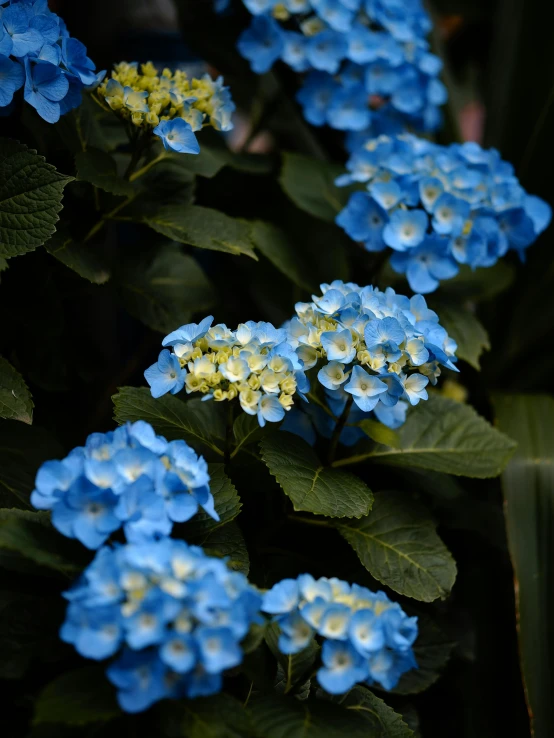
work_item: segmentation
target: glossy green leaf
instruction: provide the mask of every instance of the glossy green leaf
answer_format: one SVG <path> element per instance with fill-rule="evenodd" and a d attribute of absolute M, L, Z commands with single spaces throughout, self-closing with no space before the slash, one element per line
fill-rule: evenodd
<path fill-rule="evenodd" d="M 263 438 L 260 444 L 262 458 L 285 493 L 291 500 L 296 511 L 304 511 L 336 518 L 360 518 L 368 514 L 373 502 L 372 492 L 362 480 L 352 474 L 324 467 L 311 447 L 301 437 L 285 432 L 277 432 Z"/>
<path fill-rule="evenodd" d="M 44 244 L 44 248 L 59 261 L 85 279 L 94 284 L 101 285 L 108 281 L 111 276 L 111 269 L 106 260 L 102 256 L 97 244 L 83 243 L 74 240 L 67 230 L 63 228 L 58 231 Z"/>
<path fill-rule="evenodd" d="M 482 324 L 472 311 L 462 305 L 442 301 L 431 304 L 439 315 L 441 324 L 458 345 L 456 355 L 479 371 L 480 367 L 479 360 L 483 352 L 490 350 L 490 344 L 487 332 Z"/>
<path fill-rule="evenodd" d="M 159 208 L 155 213 L 146 215 L 143 219 L 145 223 L 159 233 L 175 241 L 200 248 L 219 251 L 235 255 L 246 255 L 256 260 L 257 258 L 253 250 L 254 245 L 250 233 L 250 224 L 244 221 L 230 217 L 216 210 L 196 205 L 169 205 Z"/>
<path fill-rule="evenodd" d="M 32 424 L 33 408 L 34 406 L 31 394 L 21 375 L 14 368 L 8 361 L 0 356 L 0 418 L 12 419 L 21 421 L 28 424 Z"/>
<path fill-rule="evenodd" d="M 399 429 L 400 447 L 396 449 L 380 445 L 375 446 L 362 443 L 354 449 L 354 454 L 334 462 L 333 466 L 338 467 L 370 460 L 383 464 L 406 467 L 413 466 L 459 476 L 483 478 L 498 476 L 515 450 L 516 443 L 494 428 L 469 406 L 437 395 L 431 395 L 428 401 L 420 403 L 409 415 L 405 424 Z"/>
<path fill-rule="evenodd" d="M 55 439 L 52 434 L 37 426 L 32 426 L 13 420 L 0 420 L 0 504 L 4 507 L 23 507 L 28 509 L 31 507 L 29 499 L 34 486 L 35 476 L 40 465 L 45 461 L 63 457 L 63 450 Z"/>
<path fill-rule="evenodd" d="M 299 700 L 289 696 L 267 695 L 251 701 L 249 707 L 256 734 L 265 738 L 369 738 L 367 721 L 356 712 L 330 702 L 319 700 Z"/>
<path fill-rule="evenodd" d="M 107 192 L 115 195 L 127 197 L 133 195 L 134 189 L 132 184 L 118 175 L 116 161 L 111 155 L 99 149 L 90 147 L 85 151 L 76 154 L 77 179 L 88 182 L 101 189 Z"/>
<path fill-rule="evenodd" d="M 198 543 L 203 547 L 206 553 L 210 555 L 228 559 L 228 566 L 232 569 L 248 575 L 250 567 L 250 562 L 247 548 L 241 531 L 236 522 L 232 521 L 222 526 L 215 528 L 208 533 L 205 537 L 198 539 Z"/>
<path fill-rule="evenodd" d="M 233 426 L 233 433 L 236 445 L 231 455 L 231 459 L 245 447 L 260 440 L 263 434 L 263 431 L 259 424 L 257 417 L 241 412 L 235 420 Z"/>
<path fill-rule="evenodd" d="M 177 327 L 190 321 L 192 313 L 207 310 L 215 301 L 214 288 L 194 258 L 182 253 L 182 248 L 175 244 L 167 244 L 141 255 L 127 254 L 118 265 L 118 286 L 126 309 L 138 319 L 154 330 L 167 334 Z"/>
<path fill-rule="evenodd" d="M 411 500 L 406 494 L 390 491 L 376 493 L 371 513 L 362 520 L 336 524 L 340 533 L 355 550 L 363 564 L 374 578 L 400 594 L 425 602 L 446 597 L 452 588 L 456 575 L 456 566 L 452 556 L 436 532 L 436 526 L 425 509 Z"/>
<path fill-rule="evenodd" d="M 164 436 L 169 440 L 182 439 L 194 445 L 200 442 L 220 456 L 224 455 L 223 448 L 225 436 L 225 424 L 218 407 L 213 403 L 208 403 L 197 400 L 183 401 L 171 395 L 166 395 L 157 399 L 153 399 L 148 388 L 122 387 L 113 398 L 115 414 L 114 419 L 121 425 L 127 422 L 134 422 L 138 420 L 144 420 L 152 424 L 156 432 Z"/>
<path fill-rule="evenodd" d="M 378 421 L 371 419 L 367 419 L 360 421 L 357 425 L 372 441 L 395 448 L 400 448 L 400 439 L 398 433 Z"/>
<path fill-rule="evenodd" d="M 507 527 L 509 548 L 515 573 L 515 586 L 518 615 L 520 655 L 528 705 L 535 738 L 550 738 L 554 729 L 554 705 L 552 699 L 554 684 L 552 665 L 554 657 L 554 636 L 551 625 L 554 614 L 554 572 L 552 568 L 554 560 L 554 399 L 549 396 L 501 395 L 493 398 L 498 425 L 518 441 L 518 449 L 502 475 L 502 483 L 505 501 L 504 509 Z"/>
<path fill-rule="evenodd" d="M 456 644 L 450 636 L 446 634 L 442 628 L 428 616 L 418 614 L 418 627 L 419 633 L 413 648 L 418 667 L 407 672 L 402 676 L 397 686 L 391 691 L 401 695 L 417 694 L 424 691 L 439 680 Z"/>
<path fill-rule="evenodd" d="M 44 688 L 37 698 L 35 705 L 34 723 L 58 723 L 66 725 L 84 725 L 97 722 L 105 722 L 120 715 L 121 711 L 117 704 L 115 696 L 115 689 L 108 681 L 105 675 L 105 669 L 103 665 L 86 666 L 74 671 L 65 672 Z"/>
<path fill-rule="evenodd" d="M 190 537 L 204 536 L 219 527 L 235 519 L 240 513 L 242 506 L 237 490 L 225 471 L 224 463 L 210 463 L 208 467 L 210 478 L 210 490 L 214 498 L 215 509 L 219 516 L 220 520 L 216 521 L 201 509 L 186 525 L 187 538 Z"/>
<path fill-rule="evenodd" d="M 290 199 L 300 208 L 317 218 L 333 222 L 340 211 L 345 205 L 351 192 L 348 188 L 338 188 L 334 183 L 337 176 L 344 173 L 343 167 L 295 153 L 287 152 L 283 154 L 283 164 L 279 182 Z"/>
<path fill-rule="evenodd" d="M 77 545 L 61 536 L 52 526 L 48 514 L 14 509 L 0 509 L 0 549 L 15 552 L 41 566 L 45 566 L 61 572 L 74 575 L 80 571 L 86 558 L 82 556 L 82 549 Z"/>
<path fill-rule="evenodd" d="M 247 738 L 254 735 L 250 716 L 248 712 L 236 698 L 224 693 L 208 697 L 200 697 L 193 700 L 182 699 L 177 701 L 167 702 L 163 705 L 162 720 L 163 730 L 161 734 L 166 738 Z"/>
<path fill-rule="evenodd" d="M 287 238 L 286 234 L 273 224 L 257 221 L 252 224 L 252 239 L 256 247 L 268 260 L 297 286 L 309 292 L 313 292 L 317 289 L 310 280 L 310 271 L 307 265 L 302 263 L 300 255 Z"/>
<path fill-rule="evenodd" d="M 413 738 L 414 734 L 400 715 L 393 710 L 389 705 L 366 688 L 361 686 L 356 686 L 349 692 L 341 703 L 346 709 L 351 710 L 365 720 L 367 724 L 368 738 Z"/>
<path fill-rule="evenodd" d="M 45 243 L 54 231 L 62 205 L 63 189 L 73 178 L 62 175 L 33 150 L 13 140 L 0 139 L 0 257 L 11 257 L 31 251 Z"/>

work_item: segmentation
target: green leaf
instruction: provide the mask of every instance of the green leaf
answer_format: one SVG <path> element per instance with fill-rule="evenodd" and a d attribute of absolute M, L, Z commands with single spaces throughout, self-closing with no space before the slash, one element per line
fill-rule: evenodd
<path fill-rule="evenodd" d="M 419 634 L 414 644 L 414 653 L 419 669 L 413 669 L 403 675 L 398 685 L 391 692 L 404 695 L 415 694 L 425 691 L 440 678 L 442 671 L 446 665 L 456 644 L 443 630 L 437 623 L 427 616 L 418 614 L 418 622 Z"/>
<path fill-rule="evenodd" d="M 256 220 L 252 225 L 251 237 L 256 247 L 271 263 L 297 286 L 309 292 L 314 292 L 316 288 L 309 278 L 310 272 L 309 267 L 300 260 L 298 250 L 294 248 L 283 231 L 271 224 Z"/>
<path fill-rule="evenodd" d="M 300 701 L 294 698 L 275 695 L 268 695 L 253 700 L 249 706 L 252 719 L 257 735 L 267 738 L 372 738 L 367 729 L 367 721 L 357 713 L 330 702 L 319 700 L 306 700 Z"/>
<path fill-rule="evenodd" d="M 190 321 L 192 313 L 205 310 L 215 302 L 214 288 L 194 258 L 182 253 L 182 248 L 175 244 L 165 244 L 146 254 L 142 252 L 130 254 L 119 261 L 118 284 L 126 309 L 133 315 L 149 327 L 165 334 Z"/>
<path fill-rule="evenodd" d="M 134 422 L 138 420 L 144 420 L 152 424 L 156 432 L 164 436 L 169 440 L 182 439 L 192 444 L 202 443 L 220 456 L 224 455 L 225 424 L 218 407 L 215 403 L 196 400 L 183 401 L 171 395 L 166 395 L 157 399 L 152 398 L 149 389 L 143 388 L 122 387 L 113 398 L 115 414 L 114 419 L 121 425 L 127 422 Z"/>
<path fill-rule="evenodd" d="M 493 398 L 498 425 L 517 440 L 519 448 L 501 476 L 505 502 L 504 507 L 510 553 L 515 573 L 515 588 L 518 619 L 519 649 L 528 705 L 535 738 L 546 738 L 551 735 L 554 724 L 554 705 L 552 699 L 554 680 L 552 665 L 554 657 L 554 639 L 551 626 L 554 615 L 553 561 L 554 521 L 554 399 L 549 396 L 502 395 Z"/>
<path fill-rule="evenodd" d="M 105 722 L 122 715 L 115 698 L 115 689 L 106 679 L 104 666 L 95 665 L 64 673 L 46 686 L 39 695 L 35 704 L 34 724 L 47 723 L 58 723 L 68 725 L 83 725 L 96 722 Z"/>
<path fill-rule="evenodd" d="M 357 425 L 372 441 L 395 448 L 400 448 L 400 439 L 398 433 L 378 421 L 371 419 L 366 419 L 359 422 Z"/>
<path fill-rule="evenodd" d="M 231 522 L 212 530 L 203 538 L 197 542 L 204 548 L 205 552 L 212 556 L 216 556 L 221 558 L 228 557 L 228 566 L 235 571 L 239 571 L 246 575 L 249 573 L 250 563 L 249 557 L 244 538 L 241 531 L 236 522 Z"/>
<path fill-rule="evenodd" d="M 233 423 L 233 432 L 236 444 L 231 456 L 232 459 L 244 447 L 259 441 L 263 432 L 258 421 L 257 416 L 253 416 L 246 413 L 240 413 Z"/>
<path fill-rule="evenodd" d="M 76 156 L 77 179 L 88 182 L 101 189 L 107 192 L 115 195 L 128 197 L 134 195 L 134 189 L 132 184 L 118 175 L 116 162 L 111 155 L 99 149 L 93 148 L 89 148 L 85 151 L 79 152 Z"/>
<path fill-rule="evenodd" d="M 290 655 L 283 654 L 279 649 L 278 645 L 278 641 L 280 633 L 280 626 L 276 623 L 270 623 L 266 629 L 265 640 L 270 650 L 279 663 L 283 670 L 285 683 L 283 692 L 287 693 L 295 687 L 310 677 L 320 650 L 320 648 L 314 638 L 308 645 L 308 646 L 298 653 Z"/>
<path fill-rule="evenodd" d="M 34 407 L 31 394 L 21 375 L 16 371 L 8 361 L 0 357 L 0 417 L 2 418 L 18 420 L 28 424 L 32 424 L 33 407 Z"/>
<path fill-rule="evenodd" d="M 257 260 L 253 249 L 254 245 L 250 233 L 250 225 L 246 222 L 226 215 L 220 211 L 196 205 L 169 205 L 159 208 L 154 214 L 148 214 L 142 219 L 145 223 L 159 233 L 175 241 L 197 247 L 224 252 L 235 255 L 243 254 Z"/>
<path fill-rule="evenodd" d="M 285 493 L 291 500 L 296 511 L 304 511 L 336 518 L 348 517 L 360 518 L 368 514 L 373 502 L 373 494 L 363 481 L 351 474 L 324 467 L 320 462 L 312 448 L 302 439 L 295 435 L 285 432 L 277 432 L 264 437 L 260 444 L 262 458 Z"/>
<path fill-rule="evenodd" d="M 163 730 L 160 734 L 168 738 L 222 738 L 243 738 L 254 735 L 249 714 L 238 700 L 224 693 L 208 697 L 202 697 L 191 700 L 181 700 L 163 704 L 162 722 Z"/>
<path fill-rule="evenodd" d="M 383 464 L 406 467 L 413 466 L 459 476 L 485 478 L 497 476 L 502 471 L 515 449 L 515 442 L 495 429 L 469 406 L 437 395 L 431 395 L 428 401 L 420 403 L 409 415 L 406 422 L 399 430 L 400 448 L 396 449 L 380 445 L 376 446 L 357 445 L 355 455 L 334 461 L 333 466 L 338 467 L 370 460 Z"/>
<path fill-rule="evenodd" d="M 400 492 L 377 492 L 371 514 L 362 520 L 336 524 L 340 533 L 355 550 L 363 564 L 375 579 L 397 592 L 424 602 L 431 602 L 438 598 L 444 599 L 450 592 L 456 578 L 456 565 L 450 553 L 436 533 L 436 526 L 425 510 Z"/>
<path fill-rule="evenodd" d="M 81 570 L 84 559 L 81 555 L 82 549 L 63 537 L 52 526 L 48 515 L 44 513 L 26 511 L 17 509 L 0 509 L 0 549 L 15 552 L 41 566 L 45 566 L 64 573 L 73 574 Z"/>
<path fill-rule="evenodd" d="M 473 312 L 459 304 L 443 302 L 431 303 L 439 315 L 441 324 L 458 345 L 457 356 L 467 362 L 476 369 L 480 369 L 479 359 L 483 351 L 490 350 L 490 344 L 487 332 Z"/>
<path fill-rule="evenodd" d="M 287 151 L 283 156 L 283 165 L 279 181 L 283 189 L 290 199 L 301 209 L 316 217 L 327 221 L 334 222 L 337 215 L 345 205 L 352 190 L 348 188 L 339 188 L 333 183 L 337 176 L 344 173 L 344 168 L 340 166 Z"/>
<path fill-rule="evenodd" d="M 210 478 L 210 489 L 214 499 L 215 509 L 220 518 L 219 523 L 201 509 L 186 525 L 187 538 L 192 537 L 203 536 L 233 520 L 239 515 L 242 505 L 240 498 L 234 485 L 225 472 L 224 463 L 210 463 L 208 467 Z"/>
<path fill-rule="evenodd" d="M 468 265 L 462 265 L 459 274 L 454 278 L 441 283 L 441 291 L 444 297 L 451 299 L 465 299 L 482 300 L 489 299 L 506 290 L 511 284 L 515 277 L 514 267 L 502 259 L 497 264 L 489 268 L 479 268 L 472 270 Z"/>
<path fill-rule="evenodd" d="M 97 244 L 83 243 L 74 240 L 66 229 L 62 227 L 44 244 L 44 248 L 59 261 L 91 283 L 101 285 L 108 281 L 111 275 L 110 268 L 101 257 Z"/>
<path fill-rule="evenodd" d="M 9 265 L 7 260 L 5 258 L 1 257 L 0 258 L 0 273 L 6 270 L 7 270 Z"/>
<path fill-rule="evenodd" d="M 367 722 L 368 738 L 413 738 L 414 734 L 399 714 L 365 687 L 357 686 L 350 691 L 342 702 L 342 706 L 354 712 Z"/>
<path fill-rule="evenodd" d="M 46 460 L 63 457 L 63 453 L 60 446 L 50 433 L 39 427 L 29 425 L 13 420 L 0 420 L 0 505 L 7 507 L 31 507 L 29 500 L 34 484 L 36 473 L 40 465 Z"/>
<path fill-rule="evenodd" d="M 60 174 L 33 150 L 13 140 L 0 139 L 0 257 L 11 257 L 31 251 L 45 243 L 55 230 L 58 214 L 62 207 L 62 198 L 65 185 L 73 179 Z"/>

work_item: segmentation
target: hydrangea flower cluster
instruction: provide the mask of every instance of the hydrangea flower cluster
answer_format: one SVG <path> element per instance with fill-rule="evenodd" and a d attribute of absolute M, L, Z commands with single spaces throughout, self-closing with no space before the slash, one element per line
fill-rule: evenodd
<path fill-rule="evenodd" d="M 72 644 L 83 657 L 100 660 L 119 654 L 107 670 L 108 679 L 117 687 L 119 704 L 126 712 L 140 712 L 164 697 L 194 697 L 214 694 L 221 690 L 223 672 L 240 664 L 243 658 L 241 643 L 253 623 L 260 622 L 261 598 L 242 573 L 229 571 L 225 560 L 207 556 L 200 547 L 186 545 L 185 541 L 166 539 L 101 548 L 78 582 L 65 595 L 69 602 L 66 618 L 60 633 L 62 640 Z"/>
<path fill-rule="evenodd" d="M 384 136 L 368 140 L 353 153 L 347 164 L 349 173 L 337 178 L 337 184 L 367 183 L 366 191 L 355 192 L 337 218 L 337 222 L 353 240 L 361 242 L 370 253 L 392 248 L 391 265 L 397 273 L 405 274 L 412 290 L 423 293 L 433 292 L 442 281 L 458 274 L 460 264 L 468 264 L 471 268 L 492 266 L 512 248 L 523 258 L 526 250 L 551 221 L 550 206 L 538 197 L 528 195 L 521 186 L 511 165 L 502 159 L 495 149 L 485 150 L 473 142 L 443 146 L 406 134 L 394 137 Z"/>
<path fill-rule="evenodd" d="M 152 427 L 144 421 L 137 421 L 107 433 L 94 433 L 89 436 L 84 447 L 76 447 L 63 461 L 47 461 L 39 469 L 31 499 L 32 504 L 40 510 L 52 510 L 52 523 L 64 536 L 77 539 L 89 549 L 97 549 L 116 531 L 122 527 L 128 540 L 139 542 L 170 534 L 174 523 L 185 522 L 194 516 L 201 506 L 214 520 L 219 520 L 209 486 L 210 478 L 205 460 L 199 456 L 182 440 L 168 442 L 164 437 L 156 435 Z"/>
<path fill-rule="evenodd" d="M 315 580 L 310 574 L 304 574 L 295 579 L 285 579 L 277 584 L 263 596 L 262 610 L 273 615 L 281 630 L 278 646 L 283 654 L 296 654 L 305 648 L 316 634 L 323 639 L 321 656 L 323 665 L 317 672 L 318 683 L 330 694 L 343 694 L 358 683 L 377 684 L 388 690 L 397 685 L 401 675 L 417 666 L 412 647 L 418 635 L 417 618 L 407 616 L 398 604 L 391 602 L 383 592 L 374 593 L 364 587 L 349 584 L 336 578 Z"/>
<path fill-rule="evenodd" d="M 115 66 L 110 78 L 105 80 L 96 91 L 98 99 L 134 128 L 153 133 L 161 139 L 166 149 L 180 153 L 199 154 L 199 148 L 195 133 L 208 124 L 220 131 L 232 130 L 231 116 L 235 108 L 229 90 L 224 86 L 222 76 L 215 81 L 207 74 L 198 79 L 189 79 L 185 71 L 164 69 L 160 72 L 151 62 L 144 64 L 121 62 Z"/>
<path fill-rule="evenodd" d="M 455 371 L 455 353 L 457 346 L 440 324 L 437 314 L 428 308 L 421 294 L 410 298 L 397 294 L 390 287 L 384 292 L 371 286 L 363 287 L 338 280 L 321 286 L 322 296 L 312 296 L 312 303 L 296 303 L 296 315 L 287 326 L 289 344 L 294 347 L 306 370 L 319 366 L 317 377 L 336 409 L 342 411 L 348 396 L 363 414 L 374 412 L 379 421 L 392 428 L 404 423 L 408 401 L 413 406 L 428 398 L 426 387 L 429 382 L 436 385 L 441 365 Z"/>
<path fill-rule="evenodd" d="M 265 73 L 279 58 L 298 73 L 308 73 L 297 98 L 309 123 L 316 126 L 328 125 L 338 130 L 383 133 L 400 132 L 408 127 L 423 131 L 434 131 L 441 122 L 440 106 L 447 101 L 446 89 L 438 77 L 442 67 L 440 59 L 431 53 L 426 38 L 431 28 L 430 20 L 420 0 L 267 0 L 242 0 L 254 17 L 250 26 L 239 38 L 238 51 L 249 61 L 254 72 Z"/>
<path fill-rule="evenodd" d="M 188 324 L 167 335 L 162 344 L 166 348 L 160 353 L 157 363 L 146 370 L 145 377 L 151 388 L 152 397 L 157 398 L 169 392 L 175 395 L 185 387 L 187 394 L 200 393 L 204 400 L 224 401 L 238 399 L 243 411 L 250 415 L 256 415 L 261 427 L 267 422 L 279 422 L 293 405 L 293 396 L 306 390 L 307 386 L 302 364 L 296 353 L 287 342 L 287 335 L 285 329 L 277 329 L 270 323 L 248 321 L 233 331 L 223 324 L 212 326 L 213 317 L 209 316 L 197 324 Z"/>
<path fill-rule="evenodd" d="M 94 63 L 87 57 L 87 50 L 81 42 L 71 37 L 62 19 L 49 10 L 47 0 L 0 0 L 0 109 L 10 105 L 16 92 L 24 86 L 24 100 L 37 110 L 38 114 L 47 122 L 55 124 L 63 114 L 80 105 L 82 88 L 94 85 L 97 80 Z"/>

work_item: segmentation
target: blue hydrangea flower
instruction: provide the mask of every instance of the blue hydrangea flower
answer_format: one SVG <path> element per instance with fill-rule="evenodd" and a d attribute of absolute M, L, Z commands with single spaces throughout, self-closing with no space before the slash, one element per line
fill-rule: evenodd
<path fill-rule="evenodd" d="M 347 164 L 348 173 L 335 180 L 340 187 L 354 182 L 366 184 L 367 190 L 354 193 L 335 221 L 353 240 L 363 243 L 365 249 L 372 252 L 392 248 L 391 266 L 397 273 L 405 274 L 412 290 L 425 294 L 434 291 L 442 280 L 453 278 L 458 272 L 460 263 L 474 268 L 492 266 L 511 249 L 524 259 L 526 250 L 551 221 L 551 207 L 539 198 L 527 194 L 520 185 L 511 166 L 494 149 L 484 150 L 476 142 L 443 146 L 406 134 L 393 137 L 382 135 L 374 139 L 360 139 Z"/>
<path fill-rule="evenodd" d="M 456 345 L 439 323 L 439 316 L 429 309 L 421 295 L 410 298 L 397 294 L 390 288 L 383 292 L 373 287 L 362 287 L 337 280 L 330 284 L 321 284 L 322 296 L 313 295 L 311 303 L 296 303 L 296 316 L 287 324 L 288 342 L 303 362 L 306 370 L 314 368 L 314 376 L 324 388 L 323 399 L 329 410 L 327 415 L 323 409 L 302 403 L 298 406 L 324 438 L 330 436 L 348 400 L 353 406 L 339 440 L 349 446 L 364 436 L 356 424 L 373 413 L 379 421 L 392 428 L 398 428 L 405 420 L 407 408 L 427 399 L 427 384 L 436 384 L 442 367 L 456 371 Z M 310 439 L 309 423 L 296 412 L 291 420 L 282 427 Z M 403 258 L 413 250 L 394 254 Z"/>
<path fill-rule="evenodd" d="M 299 653 L 316 637 L 322 639 L 321 666 L 317 673 L 318 682 L 329 694 L 343 694 L 358 683 L 377 684 L 386 689 L 394 689 L 403 673 L 417 667 L 412 647 L 418 635 L 417 618 L 407 616 L 398 604 L 394 603 L 382 592 L 374 593 L 363 587 L 336 579 L 321 578 L 317 580 L 307 573 L 295 579 L 286 579 L 273 586 L 263 597 L 262 610 L 272 615 L 280 628 L 278 647 L 285 654 Z"/>
<path fill-rule="evenodd" d="M 270 323 L 248 321 L 233 331 L 223 324 L 212 326 L 213 318 L 209 316 L 199 323 L 185 325 L 168 335 L 162 342 L 167 348 L 161 352 L 157 363 L 147 369 L 145 375 L 153 397 L 159 397 L 169 392 L 176 394 L 184 387 L 187 394 L 200 393 L 203 400 L 225 401 L 238 399 L 243 412 L 256 416 L 262 428 L 267 422 L 280 422 L 291 408 L 296 394 L 302 397 L 307 388 L 303 361 L 288 343 L 286 330 L 276 328 Z"/>
<path fill-rule="evenodd" d="M 5 108 L 12 103 L 13 94 L 25 84 L 24 100 L 34 107 L 42 118 L 48 122 L 55 123 L 59 117 L 80 104 L 82 88 L 96 83 L 95 64 L 87 57 L 86 48 L 82 43 L 70 36 L 62 20 L 50 11 L 46 0 L 12 0 L 8 6 L 0 8 L 0 108 Z"/>
<path fill-rule="evenodd" d="M 200 148 L 195 135 L 189 123 L 181 118 L 174 118 L 176 119 L 160 122 L 153 132 L 157 136 L 161 139 L 165 149 L 179 153 L 192 154 L 200 154 Z"/>
<path fill-rule="evenodd" d="M 446 89 L 438 78 L 442 65 L 439 59 L 430 53 L 427 39 L 431 24 L 420 0 L 399 4 L 397 0 L 384 0 L 365 2 L 358 0 L 288 0 L 280 4 L 275 0 L 243 0 L 244 5 L 253 16 L 251 24 L 239 38 L 238 51 L 249 61 L 254 73 L 265 73 L 279 58 L 297 73 L 307 73 L 297 98 L 309 123 L 317 126 L 328 125 L 338 130 L 380 133 L 393 133 L 408 127 L 422 131 L 434 131 L 441 123 L 440 107 L 446 102 Z"/>
<path fill-rule="evenodd" d="M 230 571 L 225 560 L 209 557 L 199 547 L 187 545 L 184 541 L 166 538 L 158 540 L 101 548 L 80 578 L 65 595 L 70 604 L 59 636 L 86 658 L 100 660 L 117 656 L 106 671 L 108 678 L 117 689 L 118 702 L 124 711 L 134 713 L 142 711 L 165 697 L 186 698 L 211 695 L 221 690 L 223 673 L 241 663 L 244 657 L 241 643 L 254 623 L 263 622 L 260 614 L 261 598 L 242 573 Z"/>
<path fill-rule="evenodd" d="M 65 536 L 77 539 L 89 549 L 96 549 L 106 541 L 112 533 L 123 527 L 128 540 L 148 540 L 170 533 L 175 522 L 185 522 L 195 515 L 200 507 L 215 520 L 219 520 L 209 486 L 210 478 L 205 460 L 198 456 L 183 440 L 169 442 L 161 436 L 157 436 L 151 426 L 142 420 L 105 434 L 95 433 L 88 437 L 85 446 L 76 448 L 62 461 L 49 461 L 40 466 L 30 500 L 37 509 L 52 511 L 52 524 Z"/>

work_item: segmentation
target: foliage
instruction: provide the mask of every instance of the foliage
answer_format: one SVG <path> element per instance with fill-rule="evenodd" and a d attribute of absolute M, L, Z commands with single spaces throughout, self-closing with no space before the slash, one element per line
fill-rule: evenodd
<path fill-rule="evenodd" d="M 489 144 L 507 143 L 522 182 L 498 155 L 469 144 L 423 142 L 402 132 L 407 120 L 419 130 L 436 128 L 444 98 L 437 57 L 427 54 L 427 16 L 416 12 L 408 24 L 419 40 L 417 89 L 428 95 L 417 110 L 405 110 L 414 93 L 413 58 L 392 75 L 398 94 L 370 100 L 374 132 L 395 135 L 360 149 L 367 136 L 343 135 L 369 116 L 365 91 L 354 111 L 342 86 L 350 83 L 347 59 L 337 57 L 340 78 L 332 78 L 308 34 L 300 39 L 310 64 L 296 70 L 283 36 L 299 21 L 305 34 L 304 10 L 285 19 L 282 4 L 255 0 L 215 3 L 177 0 L 184 38 L 228 80 L 158 70 L 152 65 L 117 64 L 108 78 L 97 77 L 92 63 L 45 14 L 43 0 L 0 0 L 0 78 L 23 85 L 22 68 L 38 86 L 41 65 L 55 65 L 56 99 L 17 93 L 0 123 L 0 303 L 4 320 L 0 345 L 0 675 L 7 694 L 6 720 L 15 736 L 166 735 L 170 738 L 491 737 L 529 735 L 525 698 L 537 738 L 552 735 L 549 548 L 551 521 L 551 383 L 552 271 L 548 229 L 548 206 L 525 192 L 552 197 L 539 165 L 492 115 Z M 449 213 L 436 213 L 429 177 L 422 183 L 406 176 L 413 166 L 421 180 L 421 152 L 429 176 L 453 160 L 465 170 L 436 180 Z M 252 73 L 264 32 L 284 61 L 262 78 Z M 116 610 L 93 589 L 111 566 L 122 574 Z M 232 94 L 250 128 L 242 149 L 219 132 L 232 129 Z M 373 21 L 409 54 L 407 30 L 381 9 Z M 3 24 L 25 15 L 24 47 L 11 47 Z M 140 616 L 167 618 L 154 640 L 140 641 Z M 522 676 L 518 673 L 511 562 L 515 572 Z M 306 2 L 326 24 L 332 7 L 352 2 Z M 326 84 L 333 99 L 319 120 L 316 97 Z M 40 60 L 37 31 L 58 35 Z M 270 133 L 267 153 L 252 153 L 258 133 Z M 167 632 L 174 632 L 184 627 L 167 662 Z M 194 577 L 184 564 L 190 548 L 199 563 Z M 64 99 L 78 78 L 84 100 Z M 336 639 L 328 628 L 334 615 L 346 630 Z M 194 652 L 194 672 L 182 662 L 184 645 Z M 540 125 L 529 144 L 546 146 Z M 210 624 L 199 601 L 212 597 L 210 616 Z M 407 298 L 410 286 L 433 296 Z M 460 3 L 435 3 L 464 14 Z M 377 128 L 388 115 L 396 130 Z M 508 71 L 497 94 L 507 97 Z M 126 713 L 146 709 L 138 721 Z M 508 533 L 503 530 L 502 493 Z"/>

